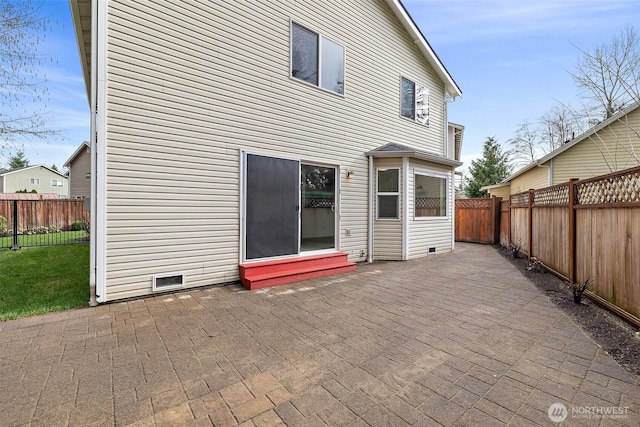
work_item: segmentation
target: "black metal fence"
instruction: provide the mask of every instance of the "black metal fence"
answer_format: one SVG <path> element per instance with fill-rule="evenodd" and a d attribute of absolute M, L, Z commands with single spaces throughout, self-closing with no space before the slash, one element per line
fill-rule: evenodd
<path fill-rule="evenodd" d="M 89 242 L 89 213 L 84 210 L 84 201 L 80 199 L 55 199 L 53 200 L 0 200 L 0 248 L 8 248 L 17 249 L 21 247 L 61 245 L 84 243 Z"/>

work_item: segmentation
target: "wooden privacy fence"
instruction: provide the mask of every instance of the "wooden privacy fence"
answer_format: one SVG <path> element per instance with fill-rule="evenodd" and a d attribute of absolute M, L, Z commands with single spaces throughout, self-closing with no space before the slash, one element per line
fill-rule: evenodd
<path fill-rule="evenodd" d="M 6 219 L 7 226 L 11 232 L 14 215 L 17 213 L 17 224 L 18 232 L 22 233 L 42 227 L 54 227 L 58 230 L 66 231 L 71 229 L 71 225 L 76 221 L 89 221 L 89 212 L 85 211 L 85 202 L 81 199 L 56 199 L 50 200 L 45 199 L 41 200 L 0 200 L 0 215 Z"/>
<path fill-rule="evenodd" d="M 455 240 L 459 241 L 481 243 L 494 244 L 500 241 L 500 219 L 501 211 L 500 206 L 501 198 L 493 197 L 489 198 L 457 199 L 455 202 Z"/>
<path fill-rule="evenodd" d="M 640 166 L 619 172 L 579 181 L 574 179 L 567 183 L 517 194 L 511 196 L 508 216 L 501 212 L 502 219 L 509 219 L 508 229 L 509 236 L 502 240 L 505 224 L 502 224 L 501 241 L 503 245 L 519 245 L 530 257 L 534 257 L 572 283 L 582 283 L 589 279 L 589 288 L 593 293 L 636 317 L 640 317 Z"/>

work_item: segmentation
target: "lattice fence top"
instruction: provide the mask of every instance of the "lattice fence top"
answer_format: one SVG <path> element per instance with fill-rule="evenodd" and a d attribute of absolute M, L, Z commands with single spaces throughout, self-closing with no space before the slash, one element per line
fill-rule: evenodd
<path fill-rule="evenodd" d="M 588 180 L 585 182 L 578 182 L 576 186 L 577 199 L 577 203 L 581 205 L 594 204 L 627 203 L 636 202 L 640 202 L 640 170 L 637 169 L 611 176 L 598 180 Z"/>
<path fill-rule="evenodd" d="M 567 184 L 562 184 L 564 185 L 560 185 L 541 189 L 535 191 L 534 194 L 533 205 L 564 205 L 568 204 L 569 198 L 569 188 Z"/>
<path fill-rule="evenodd" d="M 446 202 L 445 198 L 415 198 L 415 208 L 440 208 L 445 206 Z"/>
<path fill-rule="evenodd" d="M 511 206 L 528 206 L 529 200 L 529 195 L 528 191 L 523 193 L 518 193 L 511 196 Z"/>
<path fill-rule="evenodd" d="M 492 199 L 484 198 L 474 198 L 470 199 L 456 199 L 456 208 L 469 209 L 485 209 L 491 206 Z"/>
<path fill-rule="evenodd" d="M 332 198 L 306 198 L 305 201 L 304 207 L 307 208 L 329 208 L 333 207 L 335 202 Z"/>

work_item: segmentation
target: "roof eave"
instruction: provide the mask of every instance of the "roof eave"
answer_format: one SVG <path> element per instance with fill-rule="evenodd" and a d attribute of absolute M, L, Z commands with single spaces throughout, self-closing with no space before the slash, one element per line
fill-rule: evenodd
<path fill-rule="evenodd" d="M 71 12 L 74 30 L 76 38 L 76 42 L 80 58 L 85 84 L 85 88 L 87 92 L 87 99 L 90 99 L 90 95 L 91 91 L 90 86 L 90 65 L 87 61 L 88 58 L 85 46 L 85 42 L 81 22 L 82 18 L 79 3 L 82 0 L 68 0 Z"/>
<path fill-rule="evenodd" d="M 441 79 L 445 84 L 445 89 L 448 95 L 453 98 L 463 95 L 461 90 L 431 47 L 426 39 L 417 26 L 400 0 L 385 0 L 400 21 L 422 53 Z"/>
<path fill-rule="evenodd" d="M 371 156 L 375 158 L 388 158 L 409 157 L 427 161 L 434 163 L 455 167 L 460 167 L 463 163 L 452 159 L 415 151 L 378 151 L 375 150 L 364 153 L 368 156 Z"/>
<path fill-rule="evenodd" d="M 68 168 L 72 161 L 81 153 L 83 149 L 84 149 L 91 146 L 90 145 L 88 141 L 84 141 L 74 152 L 68 159 L 64 164 L 63 167 Z"/>

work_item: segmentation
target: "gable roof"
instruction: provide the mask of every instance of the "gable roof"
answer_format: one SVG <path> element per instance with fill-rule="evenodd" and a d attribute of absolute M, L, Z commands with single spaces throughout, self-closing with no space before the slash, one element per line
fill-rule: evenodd
<path fill-rule="evenodd" d="M 33 166 L 29 166 L 7 170 L 0 170 L 0 176 L 4 176 L 15 173 L 38 167 L 43 168 L 62 177 L 67 178 L 67 176 L 61 173 L 43 165 L 31 165 Z"/>
<path fill-rule="evenodd" d="M 452 97 L 461 96 L 462 92 L 428 42 L 400 0 L 385 0 L 390 7 L 403 26 L 411 36 L 413 40 L 429 63 L 434 69 L 440 78 L 445 84 L 445 88 L 448 95 Z"/>
<path fill-rule="evenodd" d="M 393 143 L 389 143 L 368 152 L 364 155 L 375 157 L 410 157 L 445 165 L 457 167 L 462 165 L 463 163 L 449 158 L 424 151 L 415 149 L 401 144 Z"/>
<path fill-rule="evenodd" d="M 90 147 L 90 143 L 88 141 L 84 141 L 74 152 L 64 164 L 63 167 L 68 168 L 71 163 L 85 148 L 89 148 Z"/>
<path fill-rule="evenodd" d="M 630 106 L 613 115 L 609 119 L 605 120 L 589 129 L 541 158 L 520 169 L 500 183 L 507 183 L 515 178 L 536 167 L 540 166 L 562 153 L 585 140 L 586 140 L 599 131 L 615 122 L 640 107 L 640 103 L 635 103 Z"/>
<path fill-rule="evenodd" d="M 400 0 L 385 0 L 386 2 L 419 49 L 427 61 L 433 68 L 438 76 L 445 83 L 445 90 L 448 95 L 453 98 L 463 95 L 461 90 L 432 48 Z M 84 76 L 88 99 L 90 97 L 91 40 L 92 27 L 91 16 L 91 0 L 69 0 L 73 23 Z"/>

